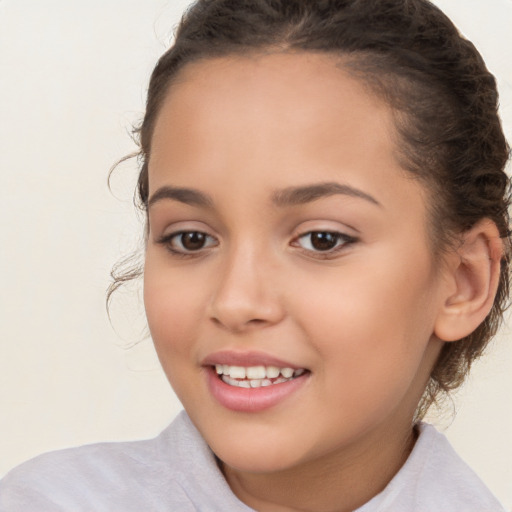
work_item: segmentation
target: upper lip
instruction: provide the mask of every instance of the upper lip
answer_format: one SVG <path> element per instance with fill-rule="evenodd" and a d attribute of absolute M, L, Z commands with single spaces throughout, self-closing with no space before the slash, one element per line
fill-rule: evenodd
<path fill-rule="evenodd" d="M 238 351 L 224 350 L 215 352 L 204 358 L 201 364 L 204 366 L 212 366 L 222 364 L 233 366 L 241 366 L 245 367 L 258 366 L 273 366 L 281 368 L 286 368 L 299 369 L 304 367 L 282 360 L 270 354 L 254 351 Z"/>

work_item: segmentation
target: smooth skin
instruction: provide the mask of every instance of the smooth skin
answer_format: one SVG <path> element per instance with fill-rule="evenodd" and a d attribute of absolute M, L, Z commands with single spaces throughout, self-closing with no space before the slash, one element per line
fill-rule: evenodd
<path fill-rule="evenodd" d="M 155 125 L 149 165 L 150 204 L 144 292 L 149 327 L 161 362 L 171 384 L 190 417 L 219 459 L 230 487 L 243 502 L 260 511 L 353 511 L 381 491 L 401 467 L 416 441 L 411 421 L 442 344 L 470 333 L 488 314 L 496 290 L 501 246 L 493 223 L 481 222 L 467 234 L 457 253 L 454 249 L 440 262 L 433 255 L 424 187 L 400 167 L 391 109 L 350 76 L 332 56 L 304 53 L 279 53 L 209 59 L 186 65 L 171 87 Z M 263 352 L 310 371 L 303 386 L 274 407 L 255 413 L 234 412 L 220 405 L 208 390 L 204 359 L 219 350 Z"/>

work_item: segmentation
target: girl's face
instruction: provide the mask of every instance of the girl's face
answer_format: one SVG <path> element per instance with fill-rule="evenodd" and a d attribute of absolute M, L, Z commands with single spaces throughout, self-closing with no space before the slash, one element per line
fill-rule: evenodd
<path fill-rule="evenodd" d="M 165 373 L 189 415 L 218 457 L 236 471 L 265 472 L 297 468 L 332 458 L 376 454 L 390 439 L 410 435 L 411 419 L 442 344 L 434 334 L 437 315 L 446 297 L 449 282 L 434 261 L 429 243 L 424 189 L 397 162 L 393 123 L 389 108 L 345 72 L 332 57 L 305 53 L 212 59 L 187 65 L 171 88 L 155 125 L 149 169 L 149 229 L 145 273 L 145 303 L 152 336 Z"/>

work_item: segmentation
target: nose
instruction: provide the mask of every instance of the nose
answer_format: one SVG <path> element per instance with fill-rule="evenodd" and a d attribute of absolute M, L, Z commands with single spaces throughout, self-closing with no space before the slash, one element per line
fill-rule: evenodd
<path fill-rule="evenodd" d="M 264 327 L 276 324 L 282 320 L 285 311 L 276 286 L 276 270 L 262 254 L 258 256 L 254 250 L 248 249 L 238 251 L 223 262 L 223 268 L 219 271 L 216 288 L 212 297 L 210 308 L 210 317 L 215 323 L 232 332 L 241 332 L 260 327 Z"/>

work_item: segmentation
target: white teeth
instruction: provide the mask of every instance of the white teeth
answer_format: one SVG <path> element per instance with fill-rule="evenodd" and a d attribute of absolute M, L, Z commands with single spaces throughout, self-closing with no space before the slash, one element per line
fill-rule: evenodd
<path fill-rule="evenodd" d="M 289 367 L 280 368 L 273 366 L 264 366 L 262 365 L 246 367 L 240 366 L 233 366 L 222 364 L 216 364 L 215 369 L 217 374 L 231 377 L 233 379 L 244 379 L 246 378 L 251 380 L 256 379 L 275 379 L 281 376 L 286 379 L 302 375 L 305 371 L 305 369 L 297 369 L 295 370 Z"/>
<path fill-rule="evenodd" d="M 268 379 L 259 379 L 241 380 L 233 379 L 230 377 L 222 374 L 221 378 L 225 383 L 235 387 L 248 388 L 254 388 L 265 387 L 270 386 L 276 384 L 284 383 L 293 380 L 290 378 L 286 379 L 286 378 L 281 377 L 277 379 L 273 382 Z"/>
<path fill-rule="evenodd" d="M 248 379 L 262 379 L 266 377 L 266 370 L 264 366 L 255 366 L 253 367 L 248 367 L 246 371 L 246 375 Z"/>
<path fill-rule="evenodd" d="M 223 375 L 222 378 L 223 381 L 228 384 L 232 386 L 238 386 L 238 381 L 234 379 L 231 379 L 229 376 Z"/>
<path fill-rule="evenodd" d="M 236 379 L 245 379 L 246 377 L 246 368 L 241 366 L 232 366 L 230 367 L 229 368 L 229 374 L 231 378 Z"/>
<path fill-rule="evenodd" d="M 282 370 L 281 368 L 281 373 L 284 378 L 289 378 L 293 376 L 294 370 L 291 368 L 283 368 Z"/>
<path fill-rule="evenodd" d="M 302 368 L 294 370 L 288 367 L 280 368 L 272 366 L 256 366 L 246 367 L 217 364 L 214 369 L 224 382 L 232 386 L 247 388 L 255 388 L 264 387 L 276 384 L 287 382 L 305 373 L 306 370 Z"/>
<path fill-rule="evenodd" d="M 266 368 L 266 377 L 270 379 L 271 378 L 276 378 L 278 377 L 280 373 L 280 369 L 278 367 L 272 366 L 270 366 Z"/>

